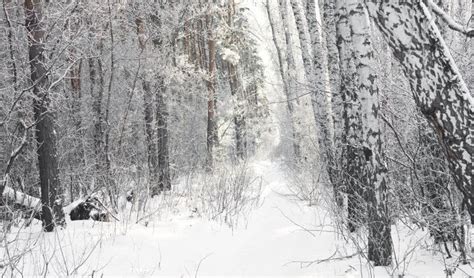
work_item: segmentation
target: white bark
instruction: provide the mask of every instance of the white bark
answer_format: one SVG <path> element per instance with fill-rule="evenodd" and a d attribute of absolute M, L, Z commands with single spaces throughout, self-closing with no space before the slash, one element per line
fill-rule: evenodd
<path fill-rule="evenodd" d="M 384 159 L 384 154 L 381 130 L 378 117 L 380 107 L 378 98 L 379 94 L 379 90 L 377 82 L 377 74 L 374 68 L 375 63 L 374 58 L 374 52 L 372 46 L 370 24 L 369 19 L 360 0 L 345 0 L 348 10 L 348 15 L 351 31 L 352 46 L 353 54 L 357 72 L 357 89 L 359 96 L 361 109 L 362 131 L 362 142 L 365 158 L 365 162 L 366 200 L 368 207 L 369 229 L 369 250 L 368 255 L 369 259 L 374 261 L 376 265 L 387 265 L 391 264 L 391 249 L 390 220 L 388 206 L 388 179 L 387 170 Z"/>
<path fill-rule="evenodd" d="M 361 138 L 362 140 L 361 127 L 360 103 L 357 88 L 357 75 L 352 50 L 352 43 L 351 32 L 348 18 L 349 14 L 344 0 L 338 0 L 336 3 L 336 16 L 337 20 L 336 25 L 337 44 L 340 58 L 340 66 L 341 80 L 340 93 L 343 104 L 343 131 L 341 139 L 342 143 L 342 189 L 347 194 L 348 200 L 347 208 L 348 212 L 348 227 L 351 232 L 357 228 L 364 222 L 365 208 L 363 200 L 363 190 L 361 186 L 361 181 L 363 170 L 363 164 L 361 152 Z"/>
<path fill-rule="evenodd" d="M 310 39 L 311 41 L 310 35 L 308 30 L 308 26 L 303 7 L 302 8 L 301 0 L 290 0 L 291 6 L 294 16 L 301 48 L 302 56 L 303 63 L 306 77 L 309 84 L 313 79 L 313 64 L 311 44 Z"/>
<path fill-rule="evenodd" d="M 369 13 L 379 28 L 392 49 L 394 56 L 400 63 L 405 75 L 409 81 L 415 101 L 435 131 L 447 157 L 458 189 L 463 193 L 471 215 L 471 221 L 474 222 L 474 189 L 472 185 L 474 172 L 472 158 L 474 154 L 474 101 L 441 35 L 426 6 L 420 1 L 406 1 L 398 0 L 383 2 L 373 0 L 366 2 Z"/>
<path fill-rule="evenodd" d="M 290 127 L 292 135 L 294 151 L 296 158 L 300 157 L 300 149 L 301 137 L 299 133 L 297 128 L 298 120 L 295 114 L 296 114 L 294 102 L 295 98 L 290 85 L 290 78 L 288 72 L 288 62 L 284 55 L 282 48 L 279 43 L 274 19 L 271 13 L 270 1 L 268 0 L 266 1 L 267 8 L 267 14 L 269 21 L 272 34 L 273 43 L 276 49 L 279 67 L 280 74 L 283 85 L 283 90 L 287 100 L 287 106 L 288 112 L 290 116 Z"/>
<path fill-rule="evenodd" d="M 310 70 L 314 71 L 311 79 L 314 86 L 314 91 L 311 95 L 312 99 L 312 104 L 316 122 L 318 125 L 319 133 L 319 145 L 325 147 L 325 158 L 331 160 L 334 156 L 334 124 L 332 116 L 332 96 L 330 87 L 327 56 L 322 41 L 322 28 L 320 11 L 318 2 L 315 0 L 307 0 L 307 20 L 310 31 L 312 54 L 311 60 L 313 64 Z"/>

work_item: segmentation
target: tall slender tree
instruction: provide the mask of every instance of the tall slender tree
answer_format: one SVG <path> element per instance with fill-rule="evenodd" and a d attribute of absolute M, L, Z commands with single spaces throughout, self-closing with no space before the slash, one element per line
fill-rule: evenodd
<path fill-rule="evenodd" d="M 328 67 L 327 52 L 322 41 L 323 37 L 323 32 L 322 23 L 319 6 L 317 0 L 307 0 L 306 12 L 307 24 L 310 30 L 311 48 L 312 51 L 310 61 L 311 65 L 307 65 L 307 75 L 314 91 L 311 94 L 313 111 L 318 130 L 318 139 L 320 148 L 321 158 L 325 165 L 329 180 L 335 186 L 334 168 L 335 158 L 334 125 L 332 114 L 332 92 L 330 87 Z M 295 18 L 301 17 L 302 11 L 296 1 L 294 7 Z M 304 29 L 304 23 L 298 24 L 299 20 L 297 19 L 297 25 L 299 30 Z M 300 34 L 300 41 L 302 41 L 302 37 Z M 335 188 L 336 191 L 340 189 Z"/>
<path fill-rule="evenodd" d="M 141 57 L 145 57 L 144 60 L 145 65 L 143 66 L 142 80 L 143 94 L 144 108 L 145 134 L 147 153 L 148 177 L 148 183 L 152 196 L 158 193 L 158 168 L 157 145 L 156 134 L 154 124 L 154 105 L 153 94 L 154 94 L 148 72 L 149 70 L 146 59 L 147 59 L 147 43 L 148 39 L 146 33 L 145 19 L 140 17 L 135 20 Z"/>
<path fill-rule="evenodd" d="M 375 266 L 386 266 L 391 264 L 392 243 L 391 236 L 391 222 L 389 210 L 388 189 L 388 172 L 385 160 L 382 131 L 379 121 L 380 107 L 377 74 L 374 69 L 375 65 L 374 53 L 371 36 L 370 23 L 362 2 L 357 0 L 345 0 L 350 27 L 353 53 L 357 77 L 357 90 L 359 97 L 361 111 L 362 133 L 362 145 L 364 157 L 365 169 L 363 183 L 365 191 L 364 195 L 368 208 L 368 226 L 369 230 L 368 245 L 368 259 L 374 261 Z"/>
<path fill-rule="evenodd" d="M 211 170 L 213 167 L 214 155 L 213 155 L 215 144 L 216 146 L 218 136 L 216 116 L 216 82 L 217 78 L 216 65 L 216 35 L 214 31 L 215 25 L 215 17 L 214 13 L 216 9 L 216 4 L 211 0 L 207 3 L 208 7 L 206 18 L 207 42 L 208 59 L 207 63 L 208 75 L 208 79 L 207 83 L 208 91 L 208 99 L 207 104 L 208 104 L 207 135 L 207 167 Z"/>
<path fill-rule="evenodd" d="M 361 151 L 362 135 L 360 101 L 357 89 L 357 75 L 354 58 L 352 50 L 352 42 L 348 10 L 345 1 L 336 1 L 336 11 L 337 23 L 336 27 L 337 43 L 340 60 L 341 84 L 340 89 L 341 98 L 343 102 L 343 125 L 344 131 L 341 139 L 343 146 L 342 156 L 343 174 L 343 179 L 342 190 L 346 192 L 348 196 L 348 222 L 349 230 L 354 231 L 364 221 L 365 209 L 363 199 L 363 190 L 361 182 L 363 170 L 363 164 Z M 336 200 L 340 202 L 341 197 L 336 194 Z"/>
<path fill-rule="evenodd" d="M 25 0 L 25 24 L 28 34 L 28 44 L 29 60 L 31 71 L 31 81 L 33 84 L 33 92 L 34 96 L 33 101 L 34 116 L 36 124 L 36 133 L 38 164 L 40 178 L 43 226 L 45 231 L 50 232 L 54 230 L 56 224 L 64 224 L 64 215 L 61 207 L 62 203 L 61 198 L 61 183 L 59 177 L 59 171 L 57 147 L 57 133 L 55 129 L 55 115 L 50 104 L 50 86 L 49 73 L 47 67 L 47 59 L 45 51 L 46 29 L 43 14 L 43 0 Z"/>
<path fill-rule="evenodd" d="M 301 156 L 301 135 L 299 134 L 298 121 L 296 114 L 297 112 L 297 108 L 295 104 L 296 97 L 292 88 L 290 81 L 289 69 L 287 64 L 287 60 L 282 46 L 280 45 L 279 40 L 276 22 L 274 16 L 272 16 L 271 8 L 269 0 L 267 0 L 266 5 L 266 9 L 267 15 L 269 22 L 272 35 L 273 42 L 277 53 L 279 70 L 280 75 L 283 85 L 283 91 L 285 95 L 286 99 L 287 106 L 287 110 L 290 117 L 290 123 L 289 121 L 292 136 L 293 144 L 293 148 L 294 154 L 297 159 Z M 288 42 L 285 44 L 288 45 Z"/>

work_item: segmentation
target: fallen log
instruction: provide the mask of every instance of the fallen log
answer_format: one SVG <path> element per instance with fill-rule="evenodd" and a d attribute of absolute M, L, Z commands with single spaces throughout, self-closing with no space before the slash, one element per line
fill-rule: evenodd
<path fill-rule="evenodd" d="M 0 203 L 2 205 L 0 211 L 0 219 L 4 219 L 9 220 L 14 217 L 14 212 L 19 211 L 25 212 L 24 218 L 33 218 L 41 220 L 42 209 L 40 199 L 18 191 L 14 189 L 7 185 L 7 179 L 6 181 L 2 181 L 3 187 Z"/>
<path fill-rule="evenodd" d="M 27 212 L 28 219 L 32 217 L 36 219 L 41 220 L 42 205 L 40 199 L 18 191 L 7 185 L 7 181 L 2 181 L 3 187 L 0 203 L 3 209 L 0 212 L 0 219 L 8 219 L 12 218 L 13 212 L 19 210 Z M 117 217 L 113 216 L 110 212 L 97 197 L 89 197 L 84 200 L 82 199 L 74 202 L 63 208 L 64 213 L 70 216 L 71 221 L 93 219 L 91 220 L 106 222 L 110 221 L 110 217 L 114 218 L 118 221 Z"/>
<path fill-rule="evenodd" d="M 65 211 L 69 210 L 69 214 L 71 221 L 93 219 L 91 220 L 106 222 L 110 221 L 110 216 L 111 216 L 118 220 L 118 219 L 111 214 L 103 205 L 98 198 L 94 197 L 89 197 L 84 200 L 81 200 L 71 203 Z M 103 209 L 100 207 L 102 205 Z"/>

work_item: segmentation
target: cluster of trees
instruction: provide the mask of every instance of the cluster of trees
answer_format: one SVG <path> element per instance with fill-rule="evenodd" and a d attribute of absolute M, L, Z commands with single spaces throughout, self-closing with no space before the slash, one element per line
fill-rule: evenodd
<path fill-rule="evenodd" d="M 133 179 L 143 196 L 154 196 L 170 188 L 174 177 L 197 168 L 212 171 L 218 162 L 244 160 L 257 149 L 268 113 L 268 103 L 262 91 L 264 83 L 263 68 L 255 38 L 252 34 L 245 5 L 235 0 L 218 1 L 208 0 L 105 1 L 87 0 L 48 1 L 38 0 L 13 1 L 3 0 L 0 60 L 6 65 L 0 69 L 0 137 L 4 178 L 0 192 L 10 186 L 32 196 L 41 196 L 43 228 L 48 231 L 64 223 L 61 207 L 65 201 L 101 192 L 111 207 L 116 208 L 117 196 L 129 188 L 122 187 Z M 437 241 L 458 241 L 463 252 L 464 210 L 474 219 L 474 191 L 472 186 L 473 122 L 472 36 L 472 2 L 459 0 L 441 6 L 431 0 L 391 1 L 349 0 L 265 0 L 284 96 L 295 161 L 303 164 L 308 155 L 301 126 L 301 95 L 297 89 L 299 64 L 309 92 L 319 151 L 316 156 L 325 181 L 333 186 L 335 203 L 346 213 L 347 230 L 354 231 L 366 226 L 368 233 L 368 259 L 380 266 L 392 263 L 391 225 L 397 218 L 408 217 L 422 227 L 427 226 Z M 453 15 L 464 22 L 455 22 Z"/>
<path fill-rule="evenodd" d="M 391 225 L 399 218 L 408 218 L 421 227 L 427 227 L 437 242 L 457 241 L 464 260 L 468 251 L 464 215 L 470 214 L 472 223 L 473 125 L 474 108 L 472 96 L 462 75 L 472 76 L 472 30 L 469 26 L 473 8 L 469 1 L 452 1 L 441 6 L 429 0 L 425 1 L 299 0 L 281 0 L 277 3 L 267 0 L 266 3 L 284 91 L 289 100 L 298 97 L 291 84 L 296 79 L 291 70 L 295 65 L 295 50 L 292 33 L 296 33 L 299 40 L 296 44 L 300 49 L 305 78 L 310 90 L 319 148 L 317 159 L 322 165 L 324 180 L 333 186 L 335 201 L 343 212 L 346 227 L 351 233 L 362 227 L 367 228 L 367 258 L 376 265 L 388 265 L 392 263 Z M 296 113 L 300 108 L 296 102 L 288 102 L 288 106 L 294 143 L 294 153 L 297 158 L 304 154 Z M 459 24 L 453 19 L 453 15 L 463 21 Z M 271 9 L 278 10 L 278 15 L 272 14 Z M 472 90 L 472 81 L 468 76 L 469 85 Z M 278 21 L 286 28 L 278 27 Z M 396 61 L 400 67 L 392 66 Z"/>
<path fill-rule="evenodd" d="M 46 231 L 52 231 L 56 225 L 64 225 L 63 205 L 79 198 L 99 194 L 109 207 L 117 209 L 117 198 L 134 184 L 135 194 L 140 199 L 154 196 L 171 189 L 171 182 L 174 177 L 199 168 L 211 171 L 217 161 L 241 161 L 256 150 L 263 127 L 259 122 L 268 115 L 265 97 L 261 93 L 263 82 L 263 70 L 254 39 L 250 32 L 246 9 L 233 1 L 93 1 L 45 1 L 41 0 L 11 1 L 2 1 L 2 38 L 0 56 L 3 66 L 0 73 L 0 119 L 1 163 L 6 165 L 0 188 L 0 197 L 13 189 L 34 196 L 41 196 L 42 209 L 39 213 Z"/>

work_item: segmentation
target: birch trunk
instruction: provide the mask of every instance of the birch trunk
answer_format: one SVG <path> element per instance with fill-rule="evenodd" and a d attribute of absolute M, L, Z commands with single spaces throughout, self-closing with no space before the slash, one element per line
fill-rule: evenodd
<path fill-rule="evenodd" d="M 348 225 L 350 231 L 355 231 L 364 221 L 365 209 L 363 205 L 363 190 L 360 183 L 362 178 L 363 166 L 361 151 L 361 140 L 362 136 L 361 131 L 360 101 L 358 96 L 356 80 L 357 76 L 355 65 L 353 58 L 351 32 L 348 20 L 348 10 L 347 12 L 345 1 L 339 0 L 336 3 L 336 16 L 337 20 L 336 27 L 337 43 L 340 59 L 341 84 L 340 89 L 341 98 L 343 102 L 343 127 L 344 131 L 341 140 L 343 145 L 342 156 L 342 164 L 343 174 L 341 188 L 335 192 L 338 204 L 341 205 L 341 199 L 340 192 L 345 191 L 348 197 Z"/>
<path fill-rule="evenodd" d="M 370 23 L 362 2 L 358 0 L 345 0 L 348 10 L 348 14 L 352 37 L 352 46 L 358 82 L 357 86 L 361 108 L 362 132 L 362 144 L 365 161 L 365 173 L 364 177 L 365 199 L 368 209 L 368 226 L 369 230 L 368 245 L 368 259 L 374 262 L 374 266 L 386 266 L 391 264 L 391 254 L 392 248 L 390 215 L 388 207 L 388 171 L 386 167 L 382 133 L 378 118 L 380 107 L 378 98 L 379 94 L 377 75 L 374 69 L 375 63 L 370 32 Z"/>
<path fill-rule="evenodd" d="M 302 58 L 306 77 L 308 82 L 311 82 L 313 77 L 313 64 L 311 45 L 311 41 L 309 32 L 308 27 L 308 23 L 305 19 L 305 15 L 302 4 L 301 5 L 301 0 L 290 0 L 291 7 L 293 12 L 298 33 L 302 54 Z"/>
<path fill-rule="evenodd" d="M 323 38 L 325 42 L 327 53 L 328 68 L 331 92 L 332 94 L 331 104 L 332 108 L 332 119 L 334 127 L 334 141 L 337 143 L 341 136 L 336 130 L 342 130 L 341 126 L 342 110 L 343 105 L 340 94 L 337 94 L 341 91 L 340 89 L 341 75 L 339 66 L 340 64 L 336 38 L 336 30 L 335 7 L 335 0 L 324 0 L 322 16 Z"/>
<path fill-rule="evenodd" d="M 471 216 L 471 223 L 474 223 L 474 206 L 473 167 L 472 158 L 474 154 L 474 101 L 437 27 L 423 2 L 419 1 L 405 1 L 398 0 L 389 2 L 365 1 L 370 15 L 379 28 L 392 49 L 394 57 L 398 60 L 405 75 L 409 80 L 415 102 L 434 130 L 442 146 L 449 163 L 452 174 L 457 187 L 463 194 L 465 203 Z"/>
<path fill-rule="evenodd" d="M 278 0 L 279 9 L 281 18 L 281 22 L 285 41 L 286 45 L 285 57 L 284 58 L 286 62 L 286 74 L 288 90 L 288 96 L 292 103 L 291 104 L 290 120 L 292 121 L 293 129 L 293 142 L 295 157 L 298 161 L 302 156 L 301 152 L 302 138 L 300 124 L 301 126 L 301 121 L 298 116 L 299 110 L 299 97 L 296 93 L 297 72 L 295 59 L 293 49 L 293 42 L 290 31 L 288 7 L 288 0 Z"/>
<path fill-rule="evenodd" d="M 318 138 L 322 160 L 326 165 L 328 176 L 332 184 L 335 184 L 333 167 L 334 161 L 334 125 L 332 115 L 332 94 L 330 88 L 327 57 L 322 41 L 322 32 L 320 11 L 318 2 L 315 0 L 308 0 L 306 9 L 307 13 L 307 21 L 310 31 L 311 47 L 312 51 L 311 58 L 312 66 L 308 69 L 312 71 L 310 80 L 314 90 L 311 95 L 313 111 L 318 130 Z"/>
<path fill-rule="evenodd" d="M 285 58 L 281 47 L 278 41 L 278 35 L 277 35 L 275 22 L 270 9 L 270 1 L 266 0 L 266 6 L 267 16 L 269 20 L 272 36 L 273 41 L 277 54 L 280 75 L 283 85 L 283 91 L 287 100 L 287 110 L 290 117 L 290 127 L 292 135 L 294 152 L 296 158 L 300 158 L 300 151 L 299 136 L 298 131 L 296 125 L 296 114 L 294 103 L 293 104 L 294 98 L 290 87 L 287 66 L 287 62 Z"/>

